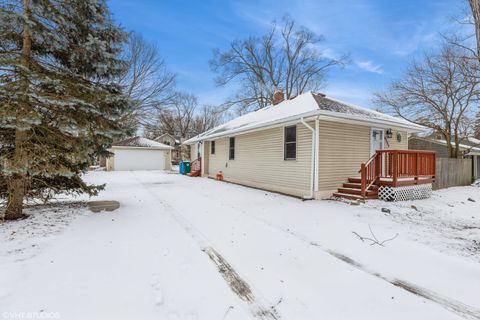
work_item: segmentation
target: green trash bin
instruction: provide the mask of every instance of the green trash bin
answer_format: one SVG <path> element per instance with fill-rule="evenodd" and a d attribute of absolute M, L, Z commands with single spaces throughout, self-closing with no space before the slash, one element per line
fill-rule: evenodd
<path fill-rule="evenodd" d="M 191 162 L 183 162 L 183 174 L 187 174 L 191 172 L 190 163 Z"/>

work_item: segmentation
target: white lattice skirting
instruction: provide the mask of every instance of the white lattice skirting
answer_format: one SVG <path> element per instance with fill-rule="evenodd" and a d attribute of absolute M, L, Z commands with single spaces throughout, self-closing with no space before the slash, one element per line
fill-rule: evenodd
<path fill-rule="evenodd" d="M 393 187 L 383 186 L 379 187 L 378 194 L 379 199 L 386 201 L 399 201 L 412 200 L 425 199 L 430 197 L 432 192 L 432 184 L 421 184 L 419 185 L 406 186 L 398 187 Z"/>

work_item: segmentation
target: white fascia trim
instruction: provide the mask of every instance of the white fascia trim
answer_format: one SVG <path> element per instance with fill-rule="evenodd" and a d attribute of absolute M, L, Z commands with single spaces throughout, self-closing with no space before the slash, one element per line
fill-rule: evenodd
<path fill-rule="evenodd" d="M 168 147 L 143 147 L 125 146 L 113 146 L 109 149 L 120 149 L 141 150 L 172 150 L 175 148 L 171 147 L 167 148 Z"/>
<path fill-rule="evenodd" d="M 198 141 L 205 140 L 212 140 L 216 138 L 232 136 L 239 133 L 243 134 L 253 132 L 286 125 L 290 123 L 294 124 L 299 122 L 301 118 L 311 117 L 316 115 L 318 113 L 318 109 L 301 114 L 292 116 L 278 120 L 268 122 L 252 126 L 247 129 L 243 128 L 244 127 L 231 130 L 227 130 L 218 134 L 208 135 L 197 137 L 192 138 L 184 142 L 184 144 L 192 144 Z"/>
<path fill-rule="evenodd" d="M 252 126 L 246 129 L 244 127 L 231 130 L 227 130 L 221 133 L 196 137 L 187 140 L 183 143 L 188 145 L 203 140 L 211 140 L 222 137 L 248 133 L 271 128 L 275 127 L 282 126 L 289 122 L 301 122 L 300 119 L 305 119 L 306 121 L 315 119 L 315 116 L 321 116 L 320 119 L 325 119 L 333 121 L 338 121 L 338 119 L 351 120 L 368 124 L 383 125 L 387 127 L 393 127 L 403 129 L 409 133 L 420 132 L 427 130 L 427 128 L 413 123 L 410 125 L 395 121 L 376 119 L 366 119 L 360 116 L 344 114 L 336 112 L 321 110 L 314 110 L 301 114 L 292 116 L 278 120 Z"/>
<path fill-rule="evenodd" d="M 366 119 L 363 117 L 352 115 L 344 114 L 330 111 L 320 110 L 319 114 L 323 116 L 331 118 L 332 122 L 336 119 L 354 120 L 357 122 L 361 122 L 371 124 L 379 124 L 403 129 L 410 133 L 417 132 L 421 132 L 429 129 L 428 128 L 412 123 L 411 125 L 404 123 L 394 121 L 378 119 Z"/>

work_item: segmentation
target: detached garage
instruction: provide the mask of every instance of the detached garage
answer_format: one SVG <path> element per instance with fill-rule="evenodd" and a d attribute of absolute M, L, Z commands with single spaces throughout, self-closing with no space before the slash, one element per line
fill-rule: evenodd
<path fill-rule="evenodd" d="M 158 170 L 171 169 L 171 151 L 173 147 L 151 140 L 139 136 L 130 138 L 114 143 L 109 151 L 113 153 L 114 155 L 106 160 L 106 167 L 107 171 L 125 171 L 148 170 Z"/>

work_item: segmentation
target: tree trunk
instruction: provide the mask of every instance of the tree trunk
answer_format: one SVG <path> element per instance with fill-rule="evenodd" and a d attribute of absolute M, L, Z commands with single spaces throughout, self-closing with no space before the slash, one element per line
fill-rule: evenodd
<path fill-rule="evenodd" d="M 21 130 L 17 128 L 15 134 L 15 149 L 12 161 L 12 167 L 16 170 L 9 182 L 8 183 L 8 200 L 4 218 L 7 220 L 15 220 L 23 217 L 23 203 L 26 191 L 27 180 L 26 171 L 26 167 L 28 163 L 27 153 L 24 145 L 27 139 L 27 131 Z M 31 43 L 30 27 L 26 22 L 23 27 L 23 34 L 22 55 L 21 62 L 24 67 L 30 69 Z M 24 75 L 21 84 L 22 91 L 25 93 L 23 104 L 19 109 L 17 115 L 17 123 L 20 123 L 28 109 L 28 99 L 27 95 L 29 83 L 27 77 Z M 24 14 L 27 19 L 31 19 L 30 0 L 24 0 Z"/>
<path fill-rule="evenodd" d="M 26 178 L 24 174 L 15 174 L 10 180 L 8 184 L 8 200 L 4 218 L 6 220 L 15 220 L 24 217 L 23 212 L 23 202 L 25 194 L 26 183 Z"/>
<path fill-rule="evenodd" d="M 480 0 L 469 0 L 469 2 L 472 13 L 474 20 L 475 26 L 475 30 L 477 46 L 477 58 L 480 59 Z"/>

